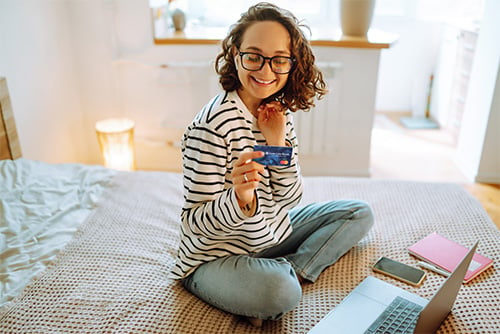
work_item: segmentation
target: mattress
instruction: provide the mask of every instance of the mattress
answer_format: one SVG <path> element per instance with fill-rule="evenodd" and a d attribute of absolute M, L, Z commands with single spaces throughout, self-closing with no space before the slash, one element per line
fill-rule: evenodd
<path fill-rule="evenodd" d="M 371 265 L 382 255 L 413 265 L 418 261 L 408 254 L 407 247 L 428 234 L 435 231 L 467 246 L 480 239 L 479 252 L 498 263 L 500 234 L 479 203 L 458 185 L 450 183 L 427 183 L 359 178 L 309 177 L 304 178 L 304 195 L 301 206 L 313 202 L 340 199 L 361 199 L 371 204 L 375 217 L 375 225 L 368 235 L 334 265 L 324 271 L 315 284 L 304 284 L 302 299 L 298 307 L 277 321 L 266 321 L 262 329 L 254 328 L 245 320 L 212 307 L 186 291 L 179 282 L 168 278 L 179 244 L 180 211 L 183 203 L 182 174 L 162 172 L 113 172 L 102 167 L 77 165 L 52 165 L 26 160 L 0 164 L 2 192 L 1 198 L 3 242 L 2 261 L 21 266 L 28 262 L 37 263 L 24 281 L 11 290 L 14 269 L 2 270 L 2 292 L 6 301 L 0 311 L 0 332 L 77 333 L 129 332 L 170 333 L 306 333 L 369 274 L 427 298 L 431 297 L 444 280 L 442 276 L 430 272 L 423 286 L 416 288 L 372 272 Z M 453 310 L 437 333 L 498 333 L 500 326 L 498 294 L 500 287 L 500 275 L 494 266 L 469 283 L 462 287 Z M 49 243 L 57 245 L 44 260 L 24 246 L 43 242 L 47 235 L 55 235 Z M 35 209 L 29 205 L 39 202 L 36 191 L 39 187 L 51 197 Z M 57 213 L 60 207 L 77 207 L 80 213 Z M 27 227 L 14 229 L 16 220 L 27 221 Z M 72 217 L 67 223 L 58 223 L 58 216 Z M 37 229 L 41 221 L 51 221 L 43 228 Z M 23 213 L 24 218 L 18 219 L 13 209 Z M 56 181 L 59 175 L 66 175 L 66 181 Z M 73 190 L 66 190 L 65 182 L 72 184 Z M 59 229 L 65 240 L 58 241 Z M 45 202 L 52 208 L 44 212 Z M 44 188 L 48 182 L 55 190 Z M 66 199 L 68 193 L 79 196 Z"/>

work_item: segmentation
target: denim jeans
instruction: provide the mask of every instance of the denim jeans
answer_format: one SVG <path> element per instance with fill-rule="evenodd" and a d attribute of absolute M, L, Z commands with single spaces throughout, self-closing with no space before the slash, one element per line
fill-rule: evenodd
<path fill-rule="evenodd" d="M 254 254 L 228 256 L 204 264 L 198 267 L 195 272 L 183 280 L 185 288 L 206 302 L 220 309 L 234 314 L 262 319 L 275 320 L 296 307 L 300 301 L 302 293 L 297 274 L 313 283 L 323 270 L 334 263 L 365 236 L 373 224 L 373 216 L 370 208 L 365 202 L 344 200 L 312 204 L 291 210 L 290 215 L 293 232 L 280 244 Z"/>

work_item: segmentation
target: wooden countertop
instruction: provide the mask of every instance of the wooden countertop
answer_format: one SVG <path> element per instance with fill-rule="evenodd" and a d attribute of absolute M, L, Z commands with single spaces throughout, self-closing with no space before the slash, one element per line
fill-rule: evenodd
<path fill-rule="evenodd" d="M 368 33 L 366 38 L 343 36 L 340 30 L 331 31 L 312 29 L 312 34 L 311 45 L 316 46 L 352 48 L 377 49 L 383 49 L 390 48 L 397 40 L 397 35 L 389 33 L 379 30 L 371 29 Z M 227 35 L 227 28 L 215 28 L 205 27 L 207 28 L 189 29 L 182 31 L 169 31 L 163 36 L 154 36 L 154 43 L 158 45 L 204 45 L 219 44 L 222 39 Z"/>

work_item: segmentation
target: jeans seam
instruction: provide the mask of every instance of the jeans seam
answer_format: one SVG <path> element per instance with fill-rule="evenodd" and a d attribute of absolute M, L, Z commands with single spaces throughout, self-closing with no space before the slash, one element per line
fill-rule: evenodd
<path fill-rule="evenodd" d="M 315 261 L 326 247 L 326 246 L 336 235 L 344 230 L 349 224 L 343 223 L 335 232 L 334 234 L 330 235 L 330 237 L 326 240 L 318 251 L 310 258 L 300 271 L 306 275 L 300 275 L 302 276 L 306 276 L 308 277 L 304 277 L 309 279 L 310 275 L 306 273 L 309 271 L 308 270 Z M 349 219 L 345 219 L 345 221 L 351 220 Z"/>

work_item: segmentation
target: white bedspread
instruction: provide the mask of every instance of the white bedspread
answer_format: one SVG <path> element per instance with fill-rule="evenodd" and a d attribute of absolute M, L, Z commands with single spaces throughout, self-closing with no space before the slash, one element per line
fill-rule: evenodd
<path fill-rule="evenodd" d="M 17 295 L 33 277 L 45 270 L 46 266 L 53 260 L 58 251 L 72 238 L 73 234 L 94 207 L 104 188 L 117 172 L 100 166 L 86 166 L 75 164 L 52 165 L 23 159 L 13 161 L 9 160 L 0 161 L 0 307 Z"/>

